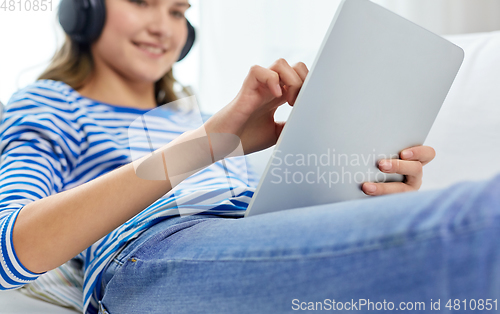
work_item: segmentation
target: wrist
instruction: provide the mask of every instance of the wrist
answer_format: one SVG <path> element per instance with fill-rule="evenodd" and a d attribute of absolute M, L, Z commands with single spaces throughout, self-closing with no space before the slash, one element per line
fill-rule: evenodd
<path fill-rule="evenodd" d="M 207 134 L 212 133 L 220 133 L 233 134 L 237 136 L 241 137 L 246 123 L 249 120 L 250 116 L 240 110 L 242 106 L 240 102 L 236 99 L 235 99 L 207 120 L 205 124 L 204 123 Z"/>
<path fill-rule="evenodd" d="M 213 163 L 213 159 L 208 139 L 204 131 L 203 126 L 197 129 L 185 132 L 169 143 L 163 146 L 151 153 L 133 162 L 134 169 L 137 176 L 143 179 L 150 180 L 168 180 L 173 188 L 175 186 L 188 177 Z"/>

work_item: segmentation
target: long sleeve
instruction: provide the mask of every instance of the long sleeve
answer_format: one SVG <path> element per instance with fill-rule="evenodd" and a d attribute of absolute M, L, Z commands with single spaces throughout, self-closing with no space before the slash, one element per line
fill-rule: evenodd
<path fill-rule="evenodd" d="M 68 121 L 67 116 L 71 113 L 70 106 L 65 100 L 64 95 L 52 95 L 48 96 L 46 91 L 34 85 L 30 88 L 17 92 L 6 106 L 0 125 L 0 260 L 0 290 L 16 289 L 33 281 L 42 274 L 32 273 L 22 265 L 18 259 L 14 250 L 12 233 L 14 224 L 21 209 L 26 205 L 37 200 L 62 191 L 66 180 L 78 159 L 81 139 L 78 130 L 72 121 Z"/>

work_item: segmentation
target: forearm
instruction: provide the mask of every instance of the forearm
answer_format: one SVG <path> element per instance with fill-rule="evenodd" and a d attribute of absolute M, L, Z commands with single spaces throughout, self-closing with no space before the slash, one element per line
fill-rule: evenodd
<path fill-rule="evenodd" d="M 25 206 L 20 212 L 15 223 L 13 233 L 13 245 L 20 262 L 32 272 L 39 273 L 53 269 L 61 265 L 146 208 L 168 192 L 181 180 L 182 175 L 177 175 L 175 182 L 168 180 L 149 180 L 136 174 L 134 165 L 148 159 L 149 155 L 131 163 L 127 164 L 95 179 L 72 189 L 37 200 Z M 179 142 L 201 136 L 198 129 L 198 133 L 192 132 L 183 134 L 176 140 L 155 151 L 155 153 L 168 152 L 182 157 L 183 153 L 178 147 Z M 192 164 L 192 171 L 211 164 L 211 160 L 207 163 L 206 152 L 201 148 L 197 148 L 200 156 L 199 162 Z M 158 167 L 152 171 L 164 171 L 163 167 L 153 164 L 149 167 Z"/>

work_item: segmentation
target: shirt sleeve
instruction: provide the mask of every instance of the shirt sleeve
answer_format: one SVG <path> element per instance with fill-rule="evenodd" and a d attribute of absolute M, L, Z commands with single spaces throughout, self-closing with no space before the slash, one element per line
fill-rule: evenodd
<path fill-rule="evenodd" d="M 20 211 L 25 205 L 63 190 L 65 181 L 76 163 L 79 153 L 79 147 L 80 139 L 78 129 L 72 121 L 68 104 L 62 96 L 58 98 L 53 95 L 49 96 L 43 95 L 47 92 L 40 89 L 33 88 L 16 93 L 5 107 L 0 126 L 0 290 L 6 290 L 19 288 L 33 281 L 44 273 L 32 273 L 20 263 L 13 246 L 13 227 Z"/>

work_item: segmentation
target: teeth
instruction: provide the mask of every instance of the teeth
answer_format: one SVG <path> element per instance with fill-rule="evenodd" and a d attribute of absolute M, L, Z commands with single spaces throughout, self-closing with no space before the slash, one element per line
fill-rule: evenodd
<path fill-rule="evenodd" d="M 161 54 L 163 53 L 163 49 L 146 45 L 141 44 L 137 45 L 141 48 L 146 50 L 155 54 Z"/>

